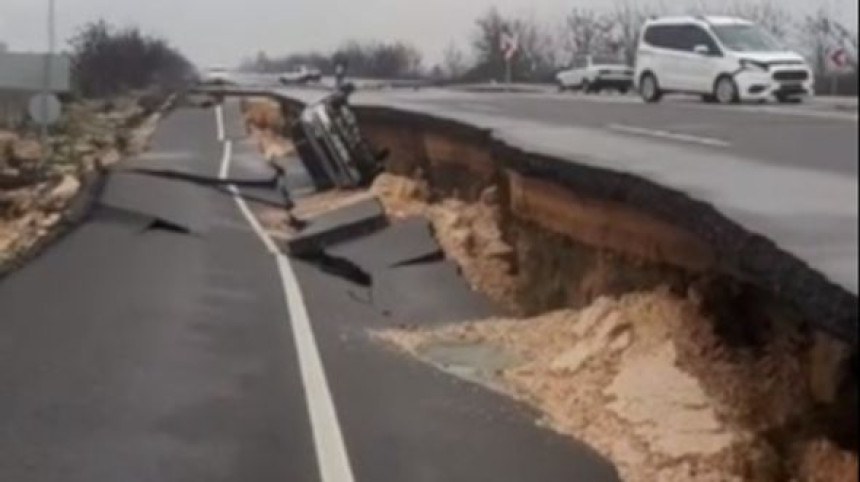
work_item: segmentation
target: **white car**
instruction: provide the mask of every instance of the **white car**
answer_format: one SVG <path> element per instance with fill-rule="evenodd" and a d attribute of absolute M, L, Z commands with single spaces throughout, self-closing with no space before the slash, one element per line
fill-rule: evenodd
<path fill-rule="evenodd" d="M 560 91 L 573 90 L 580 90 L 585 93 L 599 92 L 605 89 L 612 89 L 625 94 L 633 87 L 633 69 L 617 59 L 588 56 L 575 57 L 570 69 L 559 72 L 556 77 Z"/>
<path fill-rule="evenodd" d="M 638 47 L 635 74 L 638 89 L 645 102 L 658 102 L 664 94 L 673 93 L 700 94 L 706 102 L 735 103 L 741 101 L 762 101 L 773 98 L 781 102 L 797 102 L 814 93 L 814 77 L 811 69 L 802 56 L 785 48 L 772 36 L 756 24 L 739 18 L 723 17 L 672 17 L 647 21 L 643 27 Z"/>
<path fill-rule="evenodd" d="M 200 82 L 203 85 L 213 85 L 220 86 L 232 84 L 234 83 L 231 78 L 230 73 L 228 70 L 221 68 L 213 68 L 201 73 Z"/>
<path fill-rule="evenodd" d="M 318 69 L 302 66 L 294 70 L 281 74 L 279 77 L 279 81 L 283 84 L 287 85 L 292 84 L 303 84 L 311 82 L 319 82 L 323 76 Z"/>

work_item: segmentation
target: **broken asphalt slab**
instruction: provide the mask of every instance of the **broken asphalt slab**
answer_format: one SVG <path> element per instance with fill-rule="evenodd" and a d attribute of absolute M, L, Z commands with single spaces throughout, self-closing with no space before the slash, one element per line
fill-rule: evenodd
<path fill-rule="evenodd" d="M 366 272 L 372 272 L 429 259 L 440 259 L 443 255 L 441 249 L 433 236 L 429 222 L 423 218 L 411 218 L 403 221 L 396 222 L 386 228 L 362 237 L 326 248 L 325 251 L 329 256 L 349 260 Z"/>
<path fill-rule="evenodd" d="M 129 173 L 114 172 L 108 177 L 99 205 L 139 213 L 170 224 L 183 227 L 190 232 L 204 234 L 209 230 L 211 215 L 204 202 L 206 198 L 201 192 L 208 188 L 183 181 Z"/>
<path fill-rule="evenodd" d="M 490 317 L 499 313 L 488 298 L 472 289 L 462 277 L 456 264 L 450 261 L 435 262 L 397 267 L 375 273 L 372 289 L 372 299 L 374 304 L 391 324 L 404 325 L 416 325 L 459 322 Z"/>
<path fill-rule="evenodd" d="M 456 263 L 444 259 L 444 254 L 433 235 L 428 220 L 417 217 L 390 224 L 378 200 L 373 198 L 331 211 L 312 220 L 310 225 L 296 237 L 285 242 L 287 254 L 304 260 L 326 274 L 351 282 L 356 290 L 367 289 L 366 294 L 351 290 L 352 297 L 370 304 L 391 324 L 449 323 L 487 317 L 499 313 L 492 302 L 483 295 L 473 290 L 463 278 Z"/>
<path fill-rule="evenodd" d="M 326 247 L 373 232 L 387 226 L 388 221 L 380 202 L 375 199 L 367 199 L 340 209 L 334 210 L 309 220 L 308 226 L 282 246 L 289 255 L 301 257 L 321 253 Z"/>

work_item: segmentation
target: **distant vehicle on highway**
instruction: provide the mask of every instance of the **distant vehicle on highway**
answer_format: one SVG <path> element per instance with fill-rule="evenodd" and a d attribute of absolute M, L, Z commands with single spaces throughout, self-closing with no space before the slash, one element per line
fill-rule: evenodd
<path fill-rule="evenodd" d="M 647 102 L 658 102 L 664 94 L 675 93 L 700 94 L 705 101 L 728 104 L 751 100 L 762 101 L 773 98 L 781 102 L 798 102 L 814 93 L 814 80 L 811 69 L 802 56 L 789 50 L 758 25 L 744 19 L 728 17 L 668 17 L 646 21 L 642 30 L 637 55 L 635 78 L 641 96 Z"/>
<path fill-rule="evenodd" d="M 580 90 L 585 93 L 600 92 L 605 89 L 612 89 L 622 93 L 627 93 L 633 86 L 633 70 L 621 60 L 609 57 L 585 55 L 575 58 L 570 69 L 559 72 L 556 77 L 560 91 L 573 90 Z"/>
<path fill-rule="evenodd" d="M 213 86 L 229 85 L 235 83 L 231 80 L 230 73 L 227 69 L 219 68 L 212 68 L 203 72 L 200 76 L 199 82 L 203 85 L 215 85 Z"/>
<path fill-rule="evenodd" d="M 304 66 L 302 66 L 294 70 L 284 73 L 279 76 L 279 81 L 283 84 L 289 85 L 296 84 L 303 84 L 321 81 L 322 75 L 319 69 Z"/>

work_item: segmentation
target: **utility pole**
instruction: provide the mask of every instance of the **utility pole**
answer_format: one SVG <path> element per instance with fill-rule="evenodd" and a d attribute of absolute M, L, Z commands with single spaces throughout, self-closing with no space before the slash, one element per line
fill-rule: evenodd
<path fill-rule="evenodd" d="M 47 37 L 48 41 L 47 52 L 45 57 L 42 88 L 41 105 L 42 120 L 41 125 L 41 138 L 43 149 L 47 149 L 48 145 L 48 125 L 47 121 L 48 115 L 48 99 L 51 92 L 51 79 L 53 75 L 53 59 L 55 48 L 55 0 L 48 0 L 47 27 Z"/>

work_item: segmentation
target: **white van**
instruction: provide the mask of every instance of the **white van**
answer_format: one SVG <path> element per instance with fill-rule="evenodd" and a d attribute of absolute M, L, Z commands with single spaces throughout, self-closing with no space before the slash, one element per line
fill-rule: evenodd
<path fill-rule="evenodd" d="M 702 95 L 704 100 L 726 103 L 774 98 L 781 102 L 796 102 L 814 93 L 814 77 L 809 66 L 802 56 L 788 50 L 762 28 L 751 22 L 739 18 L 721 17 L 673 17 L 649 20 L 643 26 L 637 53 L 635 79 L 640 94 L 646 102 L 657 102 L 666 93 L 689 93 Z"/>

